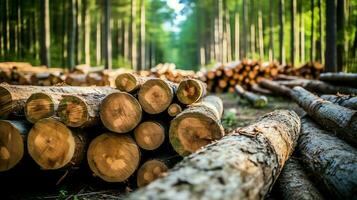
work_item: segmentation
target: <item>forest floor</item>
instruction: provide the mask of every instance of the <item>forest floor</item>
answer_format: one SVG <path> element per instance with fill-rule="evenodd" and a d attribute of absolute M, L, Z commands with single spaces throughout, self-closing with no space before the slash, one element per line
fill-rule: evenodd
<path fill-rule="evenodd" d="M 4 199 L 44 199 L 48 200 L 55 199 L 66 200 L 75 199 L 73 200 L 82 199 L 92 200 L 111 199 L 123 199 L 127 193 L 135 189 L 129 185 L 135 185 L 130 182 L 123 184 L 106 183 L 93 176 L 87 176 L 91 173 L 88 168 L 84 166 L 84 167 L 58 187 L 52 186 L 45 183 L 37 183 L 36 181 L 44 177 L 37 177 L 33 174 L 32 177 L 23 177 L 17 174 L 15 177 L 20 177 L 18 178 L 10 178 L 13 182 L 20 181 L 24 187 L 18 185 L 18 182 L 12 186 L 8 185 L 5 188 L 10 188 L 5 192 L 5 196 L 1 195 Z M 279 97 L 268 97 L 269 104 L 263 108 L 253 108 L 247 101 L 232 94 L 217 94 L 223 99 L 225 112 L 223 117 L 222 122 L 227 132 L 235 128 L 249 125 L 262 115 L 277 109 L 291 109 L 300 112 L 297 104 L 285 98 Z M 46 179 L 52 180 L 52 182 L 62 176 L 66 172 L 63 172 L 55 175 L 51 174 L 45 175 Z"/>

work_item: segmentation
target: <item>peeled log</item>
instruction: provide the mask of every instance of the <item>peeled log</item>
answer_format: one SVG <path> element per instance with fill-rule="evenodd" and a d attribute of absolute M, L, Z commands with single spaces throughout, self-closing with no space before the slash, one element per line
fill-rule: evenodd
<path fill-rule="evenodd" d="M 68 128 L 60 122 L 54 119 L 47 118 L 38 121 L 34 125 L 30 131 L 28 137 L 28 150 L 30 155 L 33 159 L 42 169 L 51 170 L 71 167 L 75 167 L 79 165 L 83 159 L 85 150 L 86 142 L 86 137 L 84 133 L 80 132 L 80 130 L 72 130 Z"/>
<path fill-rule="evenodd" d="M 177 90 L 177 94 L 176 94 L 179 101 L 184 104 L 190 104 L 194 103 L 198 101 L 206 95 L 206 85 L 202 82 L 200 80 L 192 79 L 188 79 L 180 82 L 180 83 Z"/>
<path fill-rule="evenodd" d="M 132 73 L 123 73 L 119 75 L 118 75 L 115 81 L 116 86 L 119 90 L 127 92 L 132 92 L 140 88 L 145 81 L 149 79 L 148 78 L 142 77 L 140 77 Z"/>
<path fill-rule="evenodd" d="M 154 78 L 146 81 L 141 87 L 138 94 L 138 99 L 144 111 L 150 114 L 156 114 L 160 113 L 164 111 L 168 108 L 172 101 L 175 95 L 176 87 L 174 84 L 168 81 L 165 81 L 161 79 Z"/>
<path fill-rule="evenodd" d="M 236 85 L 235 88 L 236 93 L 240 96 L 246 99 L 255 107 L 259 108 L 264 107 L 268 104 L 268 100 L 265 96 L 257 95 L 251 92 L 244 90 L 240 85 Z"/>
<path fill-rule="evenodd" d="M 316 121 L 323 126 L 331 130 L 335 131 L 341 137 L 352 144 L 357 145 L 357 111 L 356 111 L 334 104 L 331 102 L 324 100 L 317 96 L 309 92 L 302 87 L 296 86 L 298 87 L 294 87 L 292 94 L 292 98 Z"/>
<path fill-rule="evenodd" d="M 129 196 L 129 199 L 208 199 L 263 199 L 268 193 L 283 167 L 285 162 L 293 151 L 300 131 L 300 118 L 292 111 L 278 110 L 264 116 L 256 123 L 244 128 L 240 128 L 234 131 L 229 135 L 203 148 L 197 152 L 185 158 L 179 163 L 164 177 L 157 180 L 145 187 L 136 191 Z"/>
<path fill-rule="evenodd" d="M 105 127 L 111 131 L 118 133 L 126 133 L 132 130 L 140 123 L 142 116 L 142 109 L 139 103 L 131 94 L 124 92 L 116 92 L 107 96 L 102 102 L 100 108 L 100 117 Z"/>
<path fill-rule="evenodd" d="M 25 144 L 26 138 L 31 126 L 28 122 L 24 121 L 6 120 L 0 120 L 0 173 L 11 169 L 17 165 L 23 157 L 25 150 L 26 145 Z"/>
<path fill-rule="evenodd" d="M 219 97 L 213 96 L 207 96 L 197 103 L 193 104 L 178 115 L 171 121 L 169 132 L 170 143 L 171 143 L 175 151 L 182 156 L 186 156 L 196 151 L 200 148 L 210 143 L 215 140 L 219 139 L 224 136 L 224 131 L 220 121 L 222 116 L 223 110 L 223 105 L 222 101 Z"/>
<path fill-rule="evenodd" d="M 135 142 L 132 138 L 126 135 L 119 135 L 112 133 L 104 133 L 93 140 L 90 145 L 88 149 L 87 158 L 90 169 L 98 176 L 102 179 L 108 182 L 122 182 L 129 178 L 135 171 L 138 167 L 140 159 L 140 155 L 139 148 Z"/>
<path fill-rule="evenodd" d="M 354 199 L 357 195 L 357 153 L 356 149 L 347 144 L 343 141 L 337 138 L 328 132 L 323 130 L 309 119 L 304 117 L 302 120 L 302 128 L 297 148 L 302 161 L 308 168 L 319 182 L 323 185 L 327 192 L 334 197 L 340 199 Z"/>
<path fill-rule="evenodd" d="M 309 179 L 304 170 L 302 165 L 298 161 L 298 160 L 292 157 L 287 162 L 278 178 L 276 186 L 277 186 L 277 191 L 280 195 L 283 200 L 320 200 L 324 199 L 323 197 L 313 184 Z"/>
<path fill-rule="evenodd" d="M 343 95 L 322 95 L 321 98 L 325 100 L 329 101 L 335 104 L 337 104 L 341 106 L 355 110 L 357 110 L 357 96 Z"/>
<path fill-rule="evenodd" d="M 182 108 L 179 104 L 175 103 L 174 103 L 170 105 L 167 110 L 169 115 L 172 117 L 174 117 L 178 115 L 178 114 L 182 112 Z"/>
<path fill-rule="evenodd" d="M 135 128 L 134 132 L 135 140 L 140 148 L 147 150 L 154 150 L 160 147 L 163 143 L 165 139 L 166 130 L 164 125 L 162 123 L 155 121 L 146 121 L 141 123 Z"/>

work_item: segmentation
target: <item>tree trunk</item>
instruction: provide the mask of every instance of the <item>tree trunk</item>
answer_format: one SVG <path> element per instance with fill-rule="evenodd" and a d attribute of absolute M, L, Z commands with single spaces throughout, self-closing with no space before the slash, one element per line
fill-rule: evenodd
<path fill-rule="evenodd" d="M 260 199 L 266 196 L 294 148 L 299 134 L 300 124 L 299 118 L 294 112 L 280 110 L 266 115 L 258 122 L 250 126 L 244 128 L 240 128 L 234 131 L 229 135 L 202 149 L 198 152 L 186 158 L 178 164 L 164 177 L 155 181 L 148 186 L 133 193 L 128 197 L 131 199 L 238 199 Z"/>
<path fill-rule="evenodd" d="M 237 11 L 234 16 L 235 16 L 234 23 L 235 21 L 234 28 L 234 42 L 235 46 L 234 44 L 235 55 L 234 59 L 237 60 L 241 59 L 240 58 L 240 52 L 241 54 L 240 48 L 241 50 L 240 45 L 240 27 L 239 18 L 240 20 L 239 14 Z"/>
<path fill-rule="evenodd" d="M 295 65 L 295 61 L 296 45 L 295 47 L 296 41 L 296 24 L 295 20 L 296 12 L 296 0 L 292 0 L 290 4 L 291 24 L 290 40 L 290 62 L 293 67 Z"/>
<path fill-rule="evenodd" d="M 279 28 L 280 26 L 279 33 L 279 58 L 280 64 L 285 65 L 285 52 L 284 43 L 285 39 L 284 38 L 284 34 L 285 14 L 285 9 L 284 0 L 279 0 Z"/>
<path fill-rule="evenodd" d="M 146 45 L 145 38 L 145 28 L 146 24 L 145 11 L 145 2 L 144 0 L 140 0 L 140 18 L 141 16 L 140 25 L 140 59 L 140 70 L 145 70 L 146 68 L 145 57 L 146 59 L 145 52 Z"/>
<path fill-rule="evenodd" d="M 305 28 L 303 16 L 303 2 L 301 1 L 299 1 L 299 30 L 300 28 L 299 33 L 300 33 L 299 36 L 300 40 L 299 42 L 300 48 L 299 46 L 300 56 L 300 63 L 305 63 Z"/>
<path fill-rule="evenodd" d="M 335 0 L 327 0 L 326 3 L 326 42 L 325 63 L 325 71 L 328 72 L 337 72 L 337 56 L 336 41 L 337 37 L 336 28 L 336 7 Z"/>
<path fill-rule="evenodd" d="M 41 17 L 41 42 L 41 64 L 46 66 L 49 67 L 50 65 L 50 23 L 49 4 L 49 0 L 42 0 L 40 4 L 41 8 L 41 13 L 40 11 Z"/>
<path fill-rule="evenodd" d="M 111 30 L 110 24 L 111 14 L 111 7 L 109 3 L 110 0 L 104 0 L 104 7 L 103 5 L 104 11 L 104 44 L 105 46 L 104 51 L 105 65 L 105 69 L 107 69 L 111 70 L 112 68 L 112 49 Z"/>
<path fill-rule="evenodd" d="M 248 100 L 254 107 L 259 108 L 265 107 L 268 103 L 268 99 L 264 96 L 257 95 L 251 92 L 249 92 L 243 89 L 240 85 L 236 85 L 235 88 L 236 93 L 242 97 Z"/>
<path fill-rule="evenodd" d="M 357 178 L 357 153 L 356 149 L 350 146 L 343 141 L 335 137 L 327 131 L 322 130 L 308 118 L 304 117 L 302 120 L 302 127 L 297 149 L 302 161 L 308 168 L 311 173 L 325 189 L 323 192 L 327 192 L 331 198 L 346 199 L 352 199 L 356 196 Z"/>
<path fill-rule="evenodd" d="M 324 59 L 323 54 L 324 56 L 323 39 L 323 23 L 322 18 L 323 20 L 322 7 L 322 3 L 321 1 L 323 0 L 318 0 L 319 14 L 319 34 L 320 32 L 319 37 L 320 35 L 318 48 L 319 46 L 318 51 L 319 55 L 318 57 L 318 61 L 321 61 L 319 62 L 324 63 Z"/>
<path fill-rule="evenodd" d="M 148 79 L 148 78 L 138 76 L 133 73 L 122 73 L 116 77 L 115 83 L 117 88 L 118 89 L 122 91 L 129 92 L 133 92 L 137 91 Z"/>
<path fill-rule="evenodd" d="M 298 200 L 296 199 L 305 200 L 312 200 L 310 199 L 319 200 L 323 200 L 324 198 L 309 179 L 308 175 L 305 172 L 303 166 L 299 163 L 298 159 L 291 157 L 287 162 L 278 178 L 277 183 L 277 193 L 279 193 L 282 200 Z"/>
<path fill-rule="evenodd" d="M 269 4 L 269 30 L 270 28 L 269 35 L 269 60 L 271 63 L 274 59 L 274 47 L 273 40 L 274 42 L 273 33 L 273 12 L 274 14 L 273 6 L 273 2 L 272 0 Z M 262 57 L 260 58 L 263 60 L 265 60 Z M 260 21 L 261 19 L 261 15 L 260 13 Z M 263 46 L 263 41 L 261 45 Z M 261 10 L 259 12 L 261 13 Z"/>
<path fill-rule="evenodd" d="M 293 90 L 292 97 L 310 116 L 320 124 L 328 129 L 336 131 L 339 135 L 347 141 L 355 145 L 357 144 L 357 115 L 356 111 L 340 106 L 324 100 L 300 87 L 295 87 Z"/>
<path fill-rule="evenodd" d="M 223 110 L 223 106 L 222 101 L 220 98 L 213 96 L 208 96 L 203 98 L 201 102 L 194 104 L 182 112 L 174 118 L 171 122 L 169 134 L 171 143 L 176 152 L 183 156 L 185 156 L 196 151 L 203 146 L 208 144 L 217 139 L 220 139 L 224 134 L 223 128 L 220 122 L 222 116 Z"/>
<path fill-rule="evenodd" d="M 72 70 L 73 70 L 75 66 L 75 46 L 77 41 L 76 40 L 76 11 L 75 0 L 70 0 L 70 20 L 69 36 L 68 57 L 68 61 L 69 61 L 68 65 L 71 71 Z"/>
<path fill-rule="evenodd" d="M 109 130 L 118 133 L 126 133 L 132 130 L 140 123 L 142 116 L 142 109 L 138 101 L 131 95 L 127 93 L 123 92 L 117 92 L 109 95 L 102 101 L 100 108 L 100 114 L 101 120 L 105 127 Z"/>
<path fill-rule="evenodd" d="M 336 16 L 337 18 L 336 22 L 337 28 L 337 71 L 342 71 L 344 64 L 344 60 L 345 50 L 344 45 L 345 47 L 345 0 L 337 0 L 337 12 Z"/>
<path fill-rule="evenodd" d="M 83 30 L 84 34 L 83 33 L 84 39 L 84 53 L 85 59 L 84 57 L 85 63 L 85 64 L 90 66 L 90 50 L 91 32 L 91 18 L 90 14 L 89 1 L 87 0 L 83 0 L 83 20 L 84 20 L 83 24 L 84 26 Z"/>
<path fill-rule="evenodd" d="M 96 31 L 96 64 L 98 67 L 101 63 L 101 30 L 100 21 L 97 22 Z"/>
<path fill-rule="evenodd" d="M 21 121 L 13 120 L 12 121 L 6 120 L 0 120 L 0 172 L 8 171 L 14 167 L 20 162 L 26 151 L 26 145 L 27 135 L 31 127 L 30 124 L 25 121 Z"/>
<path fill-rule="evenodd" d="M 175 103 L 172 103 L 168 108 L 167 110 L 169 115 L 169 116 L 174 117 L 178 115 L 178 114 L 182 112 L 182 108 L 179 104 Z"/>
<path fill-rule="evenodd" d="M 129 178 L 135 171 L 139 167 L 140 155 L 139 148 L 131 137 L 127 135 L 119 135 L 111 133 L 105 133 L 95 138 L 90 144 L 88 149 L 87 158 L 90 169 L 93 171 L 95 175 L 108 182 L 122 182 Z"/>
<path fill-rule="evenodd" d="M 135 128 L 134 132 L 135 140 L 138 146 L 145 150 L 153 150 L 157 149 L 164 143 L 166 136 L 167 131 L 168 131 L 164 124 L 160 122 L 151 120 L 152 121 L 145 121 L 141 123 Z"/>
<path fill-rule="evenodd" d="M 28 138 L 28 150 L 30 155 L 37 164 L 43 169 L 48 170 L 52 170 L 56 169 L 76 167 L 80 164 L 83 159 L 85 155 L 86 141 L 86 135 L 78 130 L 72 130 L 68 128 L 60 122 L 54 119 L 48 118 L 39 121 L 33 126 L 29 133 Z"/>
<path fill-rule="evenodd" d="M 132 68 L 133 70 L 137 70 L 137 53 L 136 38 L 137 34 L 136 29 L 136 0 L 131 0 L 131 9 L 130 26 L 130 46 L 131 62 Z"/>
<path fill-rule="evenodd" d="M 353 110 L 357 110 L 357 97 L 348 95 L 322 95 L 321 98 L 323 99 L 339 105 Z"/>
<path fill-rule="evenodd" d="M 256 12 L 255 8 L 254 1 L 249 1 L 250 11 L 249 15 L 250 29 L 250 46 L 251 58 L 254 58 L 255 56 L 256 50 L 255 32 L 255 12 Z"/>
<path fill-rule="evenodd" d="M 247 44 L 248 33 L 247 24 L 248 20 L 247 5 L 247 0 L 243 0 L 242 6 L 243 24 L 242 34 L 242 38 L 245 38 L 242 41 L 242 54 L 241 59 L 243 59 L 247 57 L 247 51 L 248 53 Z"/>
<path fill-rule="evenodd" d="M 198 101 L 206 95 L 206 87 L 205 83 L 195 79 L 187 79 L 182 81 L 181 81 L 179 85 L 177 90 L 177 94 L 176 94 L 179 101 L 184 104 L 190 104 L 194 103 Z"/>
<path fill-rule="evenodd" d="M 310 61 L 314 61 L 315 59 L 315 35 L 314 30 L 315 32 L 314 23 L 314 12 L 315 14 L 314 10 L 315 6 L 314 1 L 316 0 L 310 0 L 311 4 L 311 5 L 310 9 L 312 14 L 311 15 L 311 39 L 310 44 L 311 48 L 310 53 Z"/>

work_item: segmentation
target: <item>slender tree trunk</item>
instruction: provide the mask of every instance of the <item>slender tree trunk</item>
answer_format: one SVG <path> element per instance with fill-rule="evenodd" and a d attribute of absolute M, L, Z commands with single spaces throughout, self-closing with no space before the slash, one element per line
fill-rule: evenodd
<path fill-rule="evenodd" d="M 323 46 L 323 23 L 322 19 L 323 21 L 322 8 L 322 3 L 321 1 L 323 0 L 318 0 L 319 14 L 319 34 L 320 32 L 319 36 L 320 36 L 319 40 L 319 44 L 318 47 L 319 45 L 318 52 L 319 53 L 318 60 L 322 63 L 324 63 L 324 59 L 323 54 L 324 56 L 323 51 L 324 53 Z"/>
<path fill-rule="evenodd" d="M 7 46 L 8 37 L 7 30 L 7 0 L 4 0 L 1 7 L 2 7 L 2 22 L 1 20 L 2 26 L 2 55 L 6 55 L 8 51 Z"/>
<path fill-rule="evenodd" d="M 345 41 L 345 0 L 337 0 L 337 44 L 337 69 L 338 71 L 342 71 L 344 65 L 344 61 L 345 47 L 344 49 Z"/>
<path fill-rule="evenodd" d="M 112 45 L 111 38 L 110 19 L 110 6 L 109 1 L 111 0 L 104 0 L 104 7 L 103 5 L 104 11 L 104 17 L 105 15 L 104 24 L 104 43 L 105 47 L 104 49 L 105 65 L 105 69 L 112 69 Z"/>
<path fill-rule="evenodd" d="M 91 21 L 90 11 L 88 7 L 88 0 L 83 0 L 83 29 L 84 35 L 83 33 L 84 39 L 84 54 L 85 58 L 84 59 L 86 64 L 90 66 L 90 41 L 91 25 L 90 27 L 91 22 L 90 19 Z"/>
<path fill-rule="evenodd" d="M 254 58 L 255 56 L 256 51 L 255 44 L 256 41 L 255 40 L 255 9 L 254 1 L 249 1 L 250 3 L 250 11 L 249 16 L 250 20 L 250 43 L 251 57 Z"/>
<path fill-rule="evenodd" d="M 96 64 L 98 67 L 101 63 L 101 26 L 100 19 L 98 19 L 96 29 Z"/>
<path fill-rule="evenodd" d="M 225 14 L 226 33 L 227 49 L 227 61 L 230 62 L 232 61 L 232 50 L 231 46 L 232 48 L 231 41 L 231 29 L 230 20 L 229 9 L 227 7 L 227 3 L 224 4 L 226 4 L 225 7 Z"/>
<path fill-rule="evenodd" d="M 145 13 L 145 0 L 140 0 L 140 9 L 141 13 L 140 18 L 141 16 L 140 25 L 140 59 L 140 68 L 141 70 L 146 69 L 145 62 L 145 47 L 146 49 L 145 40 L 145 28 L 146 24 Z"/>
<path fill-rule="evenodd" d="M 315 35 L 314 30 L 315 32 L 314 27 L 314 6 L 315 8 L 314 1 L 316 0 L 310 0 L 311 4 L 311 32 L 310 30 L 311 34 L 311 42 L 310 47 L 311 45 L 310 56 L 310 61 L 314 61 L 315 59 Z"/>
<path fill-rule="evenodd" d="M 137 36 L 136 29 L 136 21 L 135 23 L 136 15 L 136 0 L 131 0 L 131 18 L 130 27 L 131 25 L 130 34 L 130 41 L 131 49 L 130 47 L 131 53 L 131 64 L 133 69 L 136 70 L 137 70 L 137 54 L 136 37 Z"/>
<path fill-rule="evenodd" d="M 247 26 L 248 17 L 247 8 L 247 0 L 243 0 L 242 9 L 243 18 L 243 22 L 242 39 L 243 39 L 242 44 L 242 59 L 246 58 L 247 56 L 247 42 L 248 38 L 247 29 L 248 31 Z"/>
<path fill-rule="evenodd" d="M 10 8 L 9 10 L 9 0 L 5 0 L 6 4 L 5 6 L 6 14 L 5 12 L 6 18 L 6 22 L 5 20 L 6 26 L 6 41 L 5 41 L 6 43 L 7 55 L 9 55 L 10 47 L 10 27 L 9 12 Z"/>
<path fill-rule="evenodd" d="M 76 16 L 76 36 L 75 51 L 75 55 L 76 63 L 81 64 L 82 62 L 82 51 L 83 45 L 82 47 L 83 42 L 82 29 L 83 23 L 82 25 L 81 4 L 81 0 L 76 0 L 76 11 L 77 9 Z"/>
<path fill-rule="evenodd" d="M 337 70 L 337 56 L 336 41 L 337 37 L 336 28 L 336 1 L 334 0 L 327 0 L 326 3 L 326 41 L 325 64 L 325 68 L 326 72 L 336 72 Z"/>
<path fill-rule="evenodd" d="M 50 24 L 49 5 L 49 0 L 42 0 L 40 5 L 41 7 L 41 63 L 42 65 L 46 65 L 48 68 L 50 65 Z"/>
<path fill-rule="evenodd" d="M 290 35 L 291 33 L 290 42 L 290 61 L 293 66 L 295 65 L 295 58 L 296 48 L 295 44 L 296 36 L 296 24 L 295 20 L 296 10 L 296 0 L 291 0 L 290 5 L 291 23 L 291 30 Z"/>
<path fill-rule="evenodd" d="M 22 31 L 21 33 L 22 27 L 21 21 L 22 17 L 21 12 L 22 11 L 21 6 L 21 0 L 17 0 L 17 51 L 18 55 L 17 53 L 17 58 L 22 58 L 22 47 L 21 49 L 22 43 L 21 37 L 22 35 Z"/>
<path fill-rule="evenodd" d="M 66 66 L 68 63 L 67 59 L 68 55 L 68 19 L 68 12 L 64 12 L 67 11 L 68 11 L 68 1 L 64 1 L 63 3 L 62 10 L 63 15 L 62 16 L 62 22 L 63 20 L 62 27 L 62 48 L 62 66 Z"/>
<path fill-rule="evenodd" d="M 269 35 L 269 61 L 273 61 L 274 59 L 274 47 L 273 40 L 274 42 L 273 35 L 273 11 L 274 13 L 273 8 L 273 1 L 270 2 L 269 11 L 269 24 L 270 28 Z"/>
<path fill-rule="evenodd" d="M 299 19 L 300 34 L 300 39 L 299 43 L 300 47 L 299 46 L 300 56 L 300 62 L 303 63 L 305 62 L 305 31 L 303 15 L 303 4 L 300 0 L 299 3 L 299 14 L 300 20 Z"/>
<path fill-rule="evenodd" d="M 235 25 L 234 29 L 235 29 L 234 42 L 235 46 L 234 44 L 235 55 L 234 58 L 237 62 L 240 58 L 240 33 L 239 28 L 240 30 L 239 18 L 240 20 L 239 15 L 239 14 L 237 11 L 235 14 L 235 18 L 234 23 L 235 21 Z"/>
<path fill-rule="evenodd" d="M 123 54 L 123 22 L 120 18 L 117 22 L 118 29 L 117 42 L 118 49 L 117 52 L 117 59 L 119 60 Z"/>
<path fill-rule="evenodd" d="M 124 23 L 123 28 L 124 26 L 124 54 L 123 54 L 125 59 L 129 61 L 130 59 L 130 50 L 129 35 L 129 27 L 128 23 L 122 22 Z"/>
<path fill-rule="evenodd" d="M 284 0 L 279 0 L 279 28 L 280 26 L 279 35 L 279 60 L 282 65 L 285 65 L 285 57 L 284 38 L 284 32 L 285 16 Z"/>
<path fill-rule="evenodd" d="M 75 65 L 75 53 L 76 35 L 76 5 L 75 0 L 71 0 L 70 3 L 70 17 L 69 22 L 70 20 L 69 36 L 68 55 L 68 61 L 69 61 L 68 65 L 71 70 L 74 69 Z"/>

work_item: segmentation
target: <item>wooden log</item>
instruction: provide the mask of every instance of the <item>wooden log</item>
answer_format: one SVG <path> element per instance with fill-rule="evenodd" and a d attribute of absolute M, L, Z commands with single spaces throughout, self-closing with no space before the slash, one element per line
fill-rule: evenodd
<path fill-rule="evenodd" d="M 323 130 L 306 117 L 302 118 L 302 119 L 302 127 L 297 149 L 302 161 L 317 181 L 326 189 L 323 191 L 330 195 L 331 199 L 353 199 L 356 197 L 357 179 L 357 153 L 356 149 L 347 144 L 343 141 L 328 132 Z"/>
<path fill-rule="evenodd" d="M 111 131 L 118 133 L 125 133 L 130 131 L 134 129 L 138 125 L 141 120 L 142 116 L 142 110 L 141 106 L 137 100 L 130 94 L 125 92 L 114 92 L 116 93 L 109 94 L 102 102 L 100 106 L 100 116 L 101 120 L 105 127 Z"/>
<path fill-rule="evenodd" d="M 298 86 L 294 88 L 292 94 L 292 99 L 298 103 L 310 116 L 320 124 L 325 127 L 329 129 L 337 132 L 339 136 L 352 144 L 357 145 L 357 112 L 353 110 L 331 103 L 333 102 L 326 101 L 302 88 Z"/>
<path fill-rule="evenodd" d="M 175 151 L 182 156 L 186 156 L 194 152 L 200 148 L 210 143 L 215 140 L 220 139 L 224 135 L 224 131 L 220 121 L 223 111 L 223 105 L 222 101 L 219 97 L 213 96 L 207 96 L 200 102 L 193 104 L 178 115 L 171 121 L 169 132 L 170 143 L 171 143 Z"/>
<path fill-rule="evenodd" d="M 321 98 L 325 100 L 329 101 L 335 104 L 337 104 L 341 106 L 355 110 L 357 110 L 357 96 L 343 95 L 322 95 Z"/>
<path fill-rule="evenodd" d="M 183 104 L 190 104 L 194 103 L 198 101 L 206 95 L 206 85 L 202 82 L 198 80 L 194 79 L 187 79 L 180 82 L 177 90 L 177 94 L 176 95 L 179 101 Z"/>
<path fill-rule="evenodd" d="M 356 86 L 357 84 L 357 73 L 345 73 L 341 72 L 337 73 L 333 73 L 329 72 L 330 73 L 321 73 L 319 77 L 320 80 L 333 83 L 342 83 L 345 85 L 349 85 Z"/>
<path fill-rule="evenodd" d="M 167 130 L 167 129 L 164 124 L 157 121 L 151 121 L 146 121 L 141 123 L 135 128 L 134 132 L 135 140 L 139 147 L 140 147 L 145 150 L 154 150 L 159 148 L 164 142 L 166 136 Z"/>
<path fill-rule="evenodd" d="M 236 93 L 242 97 L 246 99 L 255 107 L 260 108 L 264 107 L 268 104 L 268 100 L 267 97 L 259 95 L 257 95 L 251 92 L 247 91 L 239 85 L 236 85 L 235 88 Z"/>
<path fill-rule="evenodd" d="M 274 81 L 268 80 L 269 79 L 264 79 L 259 82 L 259 85 L 265 88 L 270 90 L 275 93 L 289 97 L 291 96 L 291 89 Z"/>
<path fill-rule="evenodd" d="M 178 114 L 182 112 L 182 108 L 179 104 L 175 103 L 173 103 L 168 107 L 167 111 L 170 116 L 173 117 L 177 116 Z"/>
<path fill-rule="evenodd" d="M 31 127 L 30 124 L 25 121 L 11 120 L 12 121 L 6 120 L 0 120 L 0 172 L 8 171 L 17 165 L 21 160 L 23 156 L 26 151 L 26 138 L 29 131 Z"/>
<path fill-rule="evenodd" d="M 80 164 L 83 159 L 87 140 L 85 134 L 79 130 L 72 130 L 68 128 L 60 122 L 54 119 L 46 118 L 47 119 L 42 119 L 35 123 L 29 133 L 28 138 L 28 144 L 27 148 L 30 155 L 37 164 L 43 169 L 47 170 L 51 170 L 65 168 L 72 168 L 76 167 Z"/>
<path fill-rule="evenodd" d="M 179 156 L 172 156 L 164 157 L 156 156 L 158 157 L 149 159 L 141 165 L 139 169 L 138 169 L 136 182 L 138 187 L 143 187 L 154 181 L 159 178 L 166 174 L 167 171 L 174 166 L 177 162 L 181 160 Z"/>
<path fill-rule="evenodd" d="M 70 74 L 66 77 L 65 82 L 67 84 L 73 86 L 88 86 L 88 84 L 86 80 L 86 75 L 84 74 Z"/>
<path fill-rule="evenodd" d="M 122 182 L 129 178 L 135 171 L 138 168 L 140 160 L 140 153 L 139 148 L 133 139 L 127 135 L 120 135 L 113 133 L 105 133 L 96 137 L 90 144 L 88 149 L 87 158 L 90 169 L 94 172 L 95 175 L 108 182 Z"/>
<path fill-rule="evenodd" d="M 138 90 L 147 79 L 148 81 L 148 78 L 138 76 L 132 73 L 123 73 L 121 74 L 120 74 L 116 77 L 115 82 L 117 89 L 127 92 L 132 92 Z"/>
<path fill-rule="evenodd" d="M 172 101 L 175 95 L 176 90 L 176 86 L 172 83 L 168 81 L 165 81 L 161 79 L 154 78 L 146 81 L 141 87 L 138 94 L 138 99 L 144 111 L 150 114 L 156 114 L 160 113 L 164 111 L 168 108 Z"/>
<path fill-rule="evenodd" d="M 203 148 L 199 151 L 185 158 L 179 163 L 164 177 L 153 182 L 146 187 L 140 189 L 130 195 L 128 199 L 262 199 L 266 196 L 279 174 L 283 167 L 285 162 L 293 151 L 300 131 L 300 118 L 292 111 L 278 110 L 264 116 L 256 123 L 244 128 L 240 128 L 232 132 L 227 136 Z"/>
<path fill-rule="evenodd" d="M 309 178 L 303 168 L 303 167 L 296 158 L 291 157 L 286 163 L 277 181 L 276 187 L 277 191 L 276 193 L 279 193 L 282 200 L 312 200 L 310 199 L 318 200 L 322 200 L 324 199 L 322 195 L 309 179 Z"/>
<path fill-rule="evenodd" d="M 41 119 L 50 117 L 55 115 L 56 111 L 58 108 L 61 98 L 62 100 L 62 95 L 71 94 L 79 94 L 77 95 L 85 94 L 102 95 L 111 93 L 116 91 L 118 91 L 114 89 L 109 87 L 82 87 L 66 86 L 61 87 L 38 87 L 42 92 L 36 92 L 31 95 L 27 100 L 24 108 L 25 112 L 26 119 L 32 123 L 34 123 Z"/>
<path fill-rule="evenodd" d="M 257 84 L 253 84 L 251 87 L 251 89 L 254 93 L 255 92 L 265 95 L 271 95 L 272 93 L 271 91 L 261 87 Z"/>

